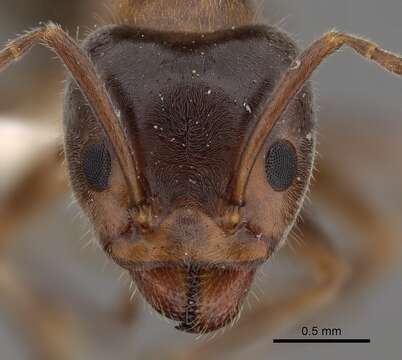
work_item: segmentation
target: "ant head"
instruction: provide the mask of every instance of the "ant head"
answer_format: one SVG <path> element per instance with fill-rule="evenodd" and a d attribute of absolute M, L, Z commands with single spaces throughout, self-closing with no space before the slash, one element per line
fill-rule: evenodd
<path fill-rule="evenodd" d="M 161 33 L 121 26 L 102 29 L 86 40 L 85 47 L 104 82 L 114 104 L 131 151 L 135 151 L 139 160 L 137 167 L 146 200 L 141 206 L 133 206 L 124 173 L 116 157 L 116 151 L 73 81 L 69 81 L 66 94 L 65 117 L 66 153 L 74 192 L 93 225 L 99 240 L 105 250 L 114 261 L 129 271 L 141 292 L 156 310 L 181 323 L 178 328 L 191 332 L 203 332 L 218 329 L 235 318 L 247 293 L 257 269 L 285 240 L 299 212 L 309 183 L 314 154 L 313 114 L 309 86 L 305 87 L 290 104 L 286 111 L 274 125 L 250 168 L 240 169 L 241 160 L 250 135 L 258 122 L 277 81 L 296 55 L 295 47 L 288 38 L 274 29 L 263 27 L 249 27 L 207 34 L 185 34 Z M 247 184 L 240 202 L 232 197 L 238 174 L 247 172 Z M 143 216 L 147 227 L 139 219 Z M 144 209 L 139 217 L 139 208 Z"/>

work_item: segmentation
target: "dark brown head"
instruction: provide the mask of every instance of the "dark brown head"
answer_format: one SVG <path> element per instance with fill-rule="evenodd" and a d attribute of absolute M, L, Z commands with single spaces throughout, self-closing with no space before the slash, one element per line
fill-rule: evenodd
<path fill-rule="evenodd" d="M 314 125 L 310 90 L 307 85 L 292 101 L 286 111 L 274 125 L 249 170 L 239 168 L 249 138 L 260 119 L 276 83 L 295 58 L 297 52 L 292 42 L 283 34 L 272 28 L 253 26 L 209 33 L 185 34 L 152 31 L 126 26 L 114 26 L 101 29 L 89 37 L 84 45 L 107 88 L 124 130 L 127 146 L 136 154 L 139 182 L 145 194 L 143 204 L 133 204 L 125 177 L 116 157 L 116 152 L 85 99 L 72 80 L 67 87 L 65 105 L 66 152 L 75 194 L 92 223 L 101 245 L 114 261 L 129 271 L 144 297 L 157 311 L 179 322 L 179 328 L 191 332 L 206 332 L 220 328 L 235 318 L 251 285 L 256 270 L 284 242 L 300 210 L 309 182 L 314 154 Z M 241 197 L 236 197 L 239 174 L 246 174 L 246 185 Z M 139 221 L 138 206 L 145 210 Z"/>

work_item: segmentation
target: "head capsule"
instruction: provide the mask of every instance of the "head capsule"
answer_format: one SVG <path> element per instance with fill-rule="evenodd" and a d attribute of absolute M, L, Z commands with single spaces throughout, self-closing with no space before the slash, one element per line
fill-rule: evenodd
<path fill-rule="evenodd" d="M 151 226 L 145 231 L 139 225 L 138 210 L 132 208 L 125 180 L 109 141 L 75 83 L 71 80 L 66 89 L 65 114 L 66 153 L 75 195 L 91 221 L 101 244 L 114 261 L 129 271 L 142 294 L 157 311 L 180 323 L 178 328 L 191 332 L 204 332 L 218 329 L 235 318 L 251 285 L 255 272 L 285 240 L 300 210 L 309 184 L 314 157 L 314 119 L 310 89 L 308 85 L 297 95 L 270 133 L 250 173 L 243 204 L 231 204 L 227 193 L 238 170 L 236 166 L 248 139 L 281 75 L 296 57 L 297 50 L 288 37 L 273 28 L 260 26 L 248 26 L 206 33 L 178 33 L 147 30 L 130 26 L 109 26 L 94 32 L 86 41 L 84 46 L 103 80 L 118 114 L 130 148 L 137 152 L 139 172 L 145 190 Z"/>

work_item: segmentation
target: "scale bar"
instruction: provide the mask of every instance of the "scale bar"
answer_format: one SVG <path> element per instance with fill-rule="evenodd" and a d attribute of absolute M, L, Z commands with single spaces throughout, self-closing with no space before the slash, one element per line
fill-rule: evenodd
<path fill-rule="evenodd" d="M 294 339 L 273 339 L 273 343 L 371 343 L 371 339 L 355 339 L 345 338 L 329 339 L 325 339 L 321 338 L 317 339 L 306 338 L 306 339 L 302 338 L 298 339 L 296 338 Z"/>

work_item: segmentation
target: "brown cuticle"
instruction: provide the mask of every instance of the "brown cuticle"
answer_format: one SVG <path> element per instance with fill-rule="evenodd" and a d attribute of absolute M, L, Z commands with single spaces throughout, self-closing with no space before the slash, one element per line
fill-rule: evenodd
<path fill-rule="evenodd" d="M 97 233 L 103 235 L 105 253 L 122 267 L 130 271 L 144 296 L 160 312 L 182 322 L 183 330 L 200 332 L 215 330 L 227 324 L 236 314 L 253 279 L 257 266 L 269 257 L 294 224 L 306 195 L 313 166 L 315 120 L 309 78 L 322 61 L 345 44 L 393 73 L 402 74 L 402 59 L 361 38 L 333 31 L 324 35 L 298 56 L 297 46 L 282 32 L 274 27 L 255 25 L 253 9 L 243 0 L 190 1 L 192 6 L 177 5 L 185 2 L 174 0 L 156 1 L 128 1 L 121 11 L 128 14 L 126 24 L 112 25 L 94 31 L 80 46 L 57 25 L 50 23 L 26 34 L 11 42 L 0 53 L 0 71 L 23 56 L 36 44 L 44 44 L 54 51 L 70 72 L 65 99 L 65 147 L 71 182 L 82 207 L 86 209 Z M 79 155 L 90 131 L 109 140 L 114 159 L 107 191 L 91 194 L 90 206 L 84 195 L 83 179 L 77 169 L 83 165 Z M 270 186 L 264 169 L 262 151 L 282 136 L 294 145 L 299 181 L 293 181 L 286 189 Z M 138 13 L 150 18 L 136 22 Z M 151 17 L 156 28 L 147 29 Z M 306 134 L 310 135 L 309 146 L 305 146 Z"/>

